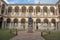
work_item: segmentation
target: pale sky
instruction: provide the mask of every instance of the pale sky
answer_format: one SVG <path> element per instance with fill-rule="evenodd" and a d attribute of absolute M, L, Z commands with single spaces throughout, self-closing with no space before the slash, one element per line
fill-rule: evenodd
<path fill-rule="evenodd" d="M 54 4 L 59 0 L 4 0 L 9 4 Z"/>

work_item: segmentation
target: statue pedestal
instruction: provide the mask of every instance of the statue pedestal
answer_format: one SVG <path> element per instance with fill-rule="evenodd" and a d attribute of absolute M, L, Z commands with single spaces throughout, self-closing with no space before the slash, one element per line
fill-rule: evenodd
<path fill-rule="evenodd" d="M 33 29 L 32 25 L 29 25 L 28 28 L 28 33 L 33 33 Z"/>

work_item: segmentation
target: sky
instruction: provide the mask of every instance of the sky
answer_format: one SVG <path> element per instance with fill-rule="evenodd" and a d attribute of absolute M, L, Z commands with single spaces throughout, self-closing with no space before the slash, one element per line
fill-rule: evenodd
<path fill-rule="evenodd" d="M 53 4 L 58 3 L 56 2 L 60 0 L 5 0 L 6 3 L 11 4 Z"/>

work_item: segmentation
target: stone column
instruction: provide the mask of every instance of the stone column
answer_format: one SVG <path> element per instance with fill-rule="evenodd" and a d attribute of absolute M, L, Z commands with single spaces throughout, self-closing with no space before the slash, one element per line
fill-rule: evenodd
<path fill-rule="evenodd" d="M 13 19 L 11 19 L 11 29 L 13 29 Z"/>
<path fill-rule="evenodd" d="M 28 31 L 28 23 L 26 21 L 25 26 L 25 30 Z"/>
<path fill-rule="evenodd" d="M 6 30 L 6 20 L 4 24 L 5 24 L 4 30 L 5 28 Z"/>
<path fill-rule="evenodd" d="M 48 26 L 50 30 L 51 27 L 51 23 L 49 21 Z"/>
<path fill-rule="evenodd" d="M 57 8 L 57 15 L 59 15 L 59 10 Z"/>
<path fill-rule="evenodd" d="M 15 14 L 14 9 L 13 7 L 11 14 L 14 15 Z"/>
<path fill-rule="evenodd" d="M 35 30 L 35 22 L 33 22 L 33 33 Z"/>
<path fill-rule="evenodd" d="M 20 11 L 19 9 L 20 13 L 19 15 L 21 16 L 22 10 L 21 12 L 21 7 L 19 7 Z"/>
<path fill-rule="evenodd" d="M 2 29 L 4 29 L 4 21 L 3 19 L 2 25 Z"/>
<path fill-rule="evenodd" d="M 56 31 L 57 29 L 57 21 L 56 23 Z"/>
<path fill-rule="evenodd" d="M 42 10 L 41 8 L 42 12 L 43 17 L 44 15 L 43 8 Z"/>
<path fill-rule="evenodd" d="M 57 5 L 57 15 L 59 15 L 59 9 Z"/>
<path fill-rule="evenodd" d="M 29 10 L 28 9 L 28 5 L 26 8 L 26 16 L 28 16 Z"/>
<path fill-rule="evenodd" d="M 35 17 L 36 11 L 36 7 L 34 5 L 33 9 L 33 13 L 32 17 L 34 15 Z"/>
<path fill-rule="evenodd" d="M 54 11 L 54 12 L 56 16 L 56 8 Z"/>
<path fill-rule="evenodd" d="M 21 31 L 21 21 L 19 24 L 19 28 Z"/>
<path fill-rule="evenodd" d="M 1 14 L 1 4 L 0 4 L 0 14 Z M 1 2 L 0 2 L 1 3 Z"/>
<path fill-rule="evenodd" d="M 35 23 L 35 31 L 36 29 L 36 21 Z"/>
<path fill-rule="evenodd" d="M 50 8 L 48 8 L 48 16 L 50 16 Z"/>

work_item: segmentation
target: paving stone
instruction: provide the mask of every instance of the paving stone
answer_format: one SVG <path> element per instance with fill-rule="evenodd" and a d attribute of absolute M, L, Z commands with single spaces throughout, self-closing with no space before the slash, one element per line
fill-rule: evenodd
<path fill-rule="evenodd" d="M 9 40 L 44 40 L 41 36 L 40 34 L 42 33 L 38 32 L 31 33 L 23 32 L 18 32 L 18 35 L 14 37 L 11 39 Z"/>

